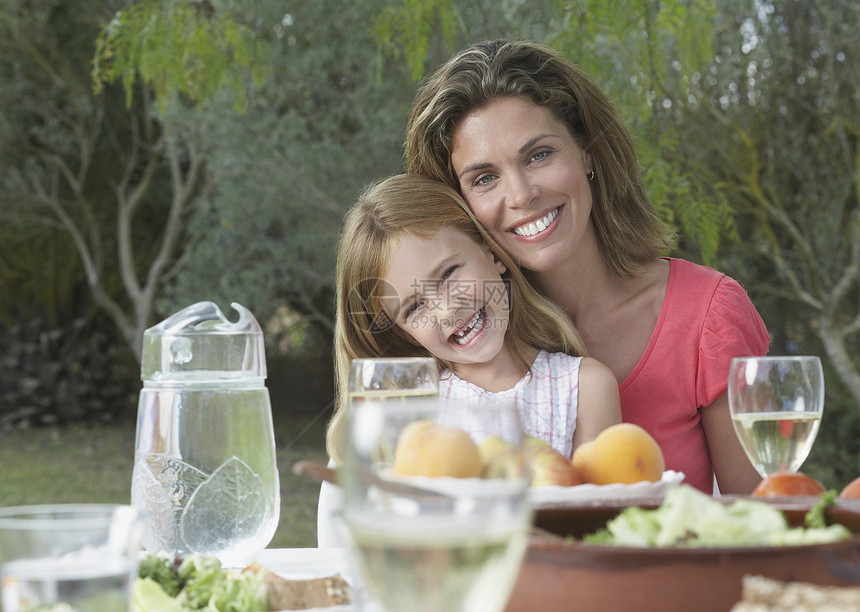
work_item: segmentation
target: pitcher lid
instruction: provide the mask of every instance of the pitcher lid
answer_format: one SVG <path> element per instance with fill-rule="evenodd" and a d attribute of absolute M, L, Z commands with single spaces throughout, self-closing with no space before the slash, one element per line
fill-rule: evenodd
<path fill-rule="evenodd" d="M 262 329 L 252 313 L 240 304 L 233 302 L 231 306 L 239 315 L 237 322 L 231 322 L 214 302 L 204 301 L 192 305 L 174 314 L 144 332 L 141 365 L 141 380 L 203 380 L 210 379 L 225 380 L 265 378 L 267 373 Z"/>

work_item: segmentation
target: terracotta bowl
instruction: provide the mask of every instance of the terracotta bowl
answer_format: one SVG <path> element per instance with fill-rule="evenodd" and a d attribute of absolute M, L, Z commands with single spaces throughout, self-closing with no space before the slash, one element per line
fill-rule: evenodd
<path fill-rule="evenodd" d="M 839 586 L 860 585 L 860 535 L 853 539 L 829 544 L 777 547 L 717 548 L 634 548 L 591 545 L 540 536 L 532 539 L 522 568 L 507 608 L 506 612 L 529 612 L 563 610 L 596 610 L 727 611 L 741 599 L 743 575 L 761 575 L 780 580 Z M 602 526 L 629 504 L 655 509 L 662 500 L 654 498 L 623 502 L 598 502 L 538 507 L 534 523 L 542 529 L 578 538 Z M 807 510 L 818 499 L 794 497 L 764 500 L 783 511 L 792 525 L 800 525 Z M 856 534 L 860 532 L 860 505 L 842 503 L 828 510 L 828 520 L 844 524 Z"/>

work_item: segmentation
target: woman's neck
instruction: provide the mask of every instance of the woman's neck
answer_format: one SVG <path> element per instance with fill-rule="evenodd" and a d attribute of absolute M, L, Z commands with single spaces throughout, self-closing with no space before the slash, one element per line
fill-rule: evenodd
<path fill-rule="evenodd" d="M 595 241 L 593 248 L 588 248 L 585 253 L 578 252 L 576 256 L 549 270 L 529 273 L 529 278 L 540 292 L 563 309 L 578 328 L 582 326 L 595 314 L 605 310 L 615 300 L 614 296 L 623 291 L 624 281 L 613 273 L 603 258 Z"/>

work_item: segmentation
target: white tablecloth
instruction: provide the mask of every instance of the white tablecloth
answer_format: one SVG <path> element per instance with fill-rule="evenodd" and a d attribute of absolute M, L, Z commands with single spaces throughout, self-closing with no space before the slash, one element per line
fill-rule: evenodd
<path fill-rule="evenodd" d="M 345 549 L 341 548 L 282 548 L 278 549 L 264 549 L 255 560 L 269 570 L 280 575 L 285 578 L 302 578 L 319 577 L 339 573 L 345 576 L 349 573 L 348 561 Z"/>

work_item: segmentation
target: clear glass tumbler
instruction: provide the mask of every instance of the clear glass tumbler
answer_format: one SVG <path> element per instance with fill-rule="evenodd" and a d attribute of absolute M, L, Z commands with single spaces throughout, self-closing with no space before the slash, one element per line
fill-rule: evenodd
<path fill-rule="evenodd" d="M 137 574 L 138 558 L 144 525 L 141 515 L 131 506 L 104 504 L 59 504 L 0 508 L 0 579 L 2 583 L 2 609 L 6 612 L 25 612 L 33 610 L 74 610 L 78 612 L 117 612 L 128 609 L 131 584 Z"/>

